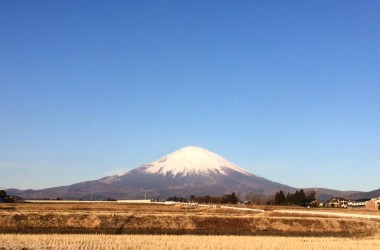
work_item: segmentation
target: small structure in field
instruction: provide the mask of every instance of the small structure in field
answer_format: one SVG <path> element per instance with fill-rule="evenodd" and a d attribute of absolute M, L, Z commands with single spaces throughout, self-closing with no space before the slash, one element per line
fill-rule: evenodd
<path fill-rule="evenodd" d="M 365 205 L 365 209 L 370 210 L 379 210 L 380 202 L 380 197 L 378 198 L 373 198 L 366 203 Z"/>
<path fill-rule="evenodd" d="M 315 200 L 311 201 L 308 205 L 308 207 L 323 207 L 324 205 L 323 201 L 318 200 Z"/>

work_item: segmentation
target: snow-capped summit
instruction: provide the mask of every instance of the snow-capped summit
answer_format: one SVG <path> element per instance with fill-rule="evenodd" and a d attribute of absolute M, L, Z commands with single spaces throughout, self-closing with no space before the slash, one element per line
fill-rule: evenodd
<path fill-rule="evenodd" d="M 218 173 L 223 175 L 227 174 L 226 170 L 233 170 L 248 176 L 252 176 L 252 174 L 218 155 L 200 147 L 189 146 L 180 149 L 161 158 L 151 164 L 147 164 L 142 167 L 146 173 L 153 174 L 157 174 L 164 175 L 171 174 L 174 176 L 178 175 L 182 176 L 202 174 Z"/>

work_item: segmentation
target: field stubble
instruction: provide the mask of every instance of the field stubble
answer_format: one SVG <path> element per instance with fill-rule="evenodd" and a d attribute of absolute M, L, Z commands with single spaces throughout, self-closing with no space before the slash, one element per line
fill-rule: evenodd
<path fill-rule="evenodd" d="M 48 235 L 0 234 L 1 249 L 92 249 L 128 249 L 132 250 L 143 249 L 171 250 L 196 249 L 234 249 L 247 250 L 245 249 L 280 250 L 300 249 L 351 250 L 356 249 L 361 250 L 380 249 L 380 239 L 358 239 L 336 238 L 289 237 L 261 236 L 206 236 L 184 235 L 84 235 L 67 234 L 63 235 L 52 234 Z"/>
<path fill-rule="evenodd" d="M 270 209 L 263 213 L 247 211 L 240 211 L 216 208 L 198 207 L 190 207 L 178 205 L 136 204 L 39 204 L 0 204 L 0 233 L 67 233 L 71 234 L 80 233 L 113 234 L 173 234 L 212 235 L 252 235 L 281 236 L 356 237 L 371 237 L 378 236 L 380 231 L 380 221 L 351 218 L 344 218 L 315 216 L 285 215 L 274 212 Z"/>

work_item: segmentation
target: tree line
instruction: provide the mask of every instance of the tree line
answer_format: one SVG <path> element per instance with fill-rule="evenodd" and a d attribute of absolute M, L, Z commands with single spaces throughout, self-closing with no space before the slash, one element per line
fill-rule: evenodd
<path fill-rule="evenodd" d="M 15 202 L 14 198 L 11 196 L 7 195 L 6 191 L 4 190 L 0 190 L 0 203 L 4 203 L 3 202 L 7 203 L 11 203 Z"/>
<path fill-rule="evenodd" d="M 221 196 L 212 196 L 208 195 L 202 196 L 198 196 L 190 195 L 189 199 L 187 199 L 183 197 L 178 197 L 176 196 L 170 197 L 165 201 L 185 202 L 195 202 L 200 203 L 219 204 L 236 204 L 240 201 L 234 191 L 230 194 L 226 194 Z"/>
<path fill-rule="evenodd" d="M 294 193 L 287 193 L 287 195 L 286 196 L 282 190 L 278 192 L 275 194 L 274 203 L 276 205 L 304 205 L 309 204 L 313 201 L 316 200 L 316 193 L 315 191 L 311 191 L 306 194 L 303 189 L 299 189 L 301 190 L 298 190 Z"/>

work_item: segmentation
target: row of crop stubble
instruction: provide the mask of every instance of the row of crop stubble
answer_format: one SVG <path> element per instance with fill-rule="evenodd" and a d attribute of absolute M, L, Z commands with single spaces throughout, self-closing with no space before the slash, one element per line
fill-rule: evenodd
<path fill-rule="evenodd" d="M 247 211 L 237 211 L 217 208 L 189 207 L 178 205 L 171 206 L 143 205 L 65 204 L 26 204 L 0 204 L 0 233 L 36 233 L 86 234 L 90 233 L 99 234 L 165 234 L 222 235 L 280 236 L 357 237 L 367 237 L 380 235 L 380 221 L 376 220 L 328 217 L 317 215 L 285 215 L 270 211 L 259 213 Z"/>
<path fill-rule="evenodd" d="M 282 250 L 293 249 L 318 249 L 333 250 L 337 249 L 341 250 L 356 249 L 362 250 L 371 249 L 380 249 L 380 239 L 356 239 L 319 237 L 293 237 L 259 236 L 206 236 L 184 235 L 101 235 L 69 234 L 64 235 L 50 234 L 27 235 L 21 234 L 0 234 L 0 249 L 99 249 L 128 249 L 132 250 L 137 249 L 163 249 L 168 250 L 181 249 L 260 249 L 277 249 Z"/>

